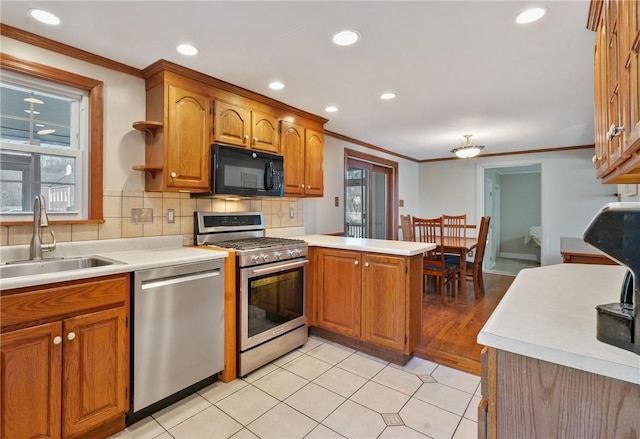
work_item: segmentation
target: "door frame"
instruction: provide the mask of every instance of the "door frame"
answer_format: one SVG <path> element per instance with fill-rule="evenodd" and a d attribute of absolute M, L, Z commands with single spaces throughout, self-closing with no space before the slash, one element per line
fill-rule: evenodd
<path fill-rule="evenodd" d="M 389 218 L 389 222 L 387 225 L 387 239 L 398 240 L 398 224 L 399 218 L 398 201 L 399 197 L 398 184 L 398 162 L 396 162 L 373 155 L 361 152 L 353 149 L 344 148 L 343 173 L 343 182 L 344 192 L 343 196 L 345 201 L 344 205 L 346 206 L 347 192 L 347 180 L 346 175 L 348 164 L 348 159 L 351 158 L 377 166 L 390 169 L 391 173 L 391 177 L 389 180 L 389 189 L 387 206 Z M 343 234 L 346 234 L 346 211 L 345 213 L 345 219 L 343 227 Z"/>
<path fill-rule="evenodd" d="M 476 209 L 483 217 L 485 214 L 485 201 L 484 197 L 485 193 L 485 170 L 510 167 L 523 167 L 540 165 L 540 174 L 541 196 L 540 202 L 541 230 L 540 262 L 541 266 L 547 265 L 547 257 L 544 250 L 548 245 L 547 231 L 549 226 L 548 209 L 547 210 L 548 202 L 547 195 L 550 189 L 545 178 L 545 173 L 546 159 L 536 158 L 519 160 L 486 162 L 476 164 Z M 493 228 L 494 234 L 498 230 Z"/>

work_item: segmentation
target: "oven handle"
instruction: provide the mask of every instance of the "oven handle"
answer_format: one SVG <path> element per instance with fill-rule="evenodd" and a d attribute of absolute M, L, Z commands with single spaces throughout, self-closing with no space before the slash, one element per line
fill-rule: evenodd
<path fill-rule="evenodd" d="M 269 267 L 252 269 L 250 273 L 253 275 L 258 275 L 274 273 L 288 269 L 301 267 L 302 266 L 308 264 L 308 260 L 306 258 L 305 260 L 282 264 L 273 265 Z"/>

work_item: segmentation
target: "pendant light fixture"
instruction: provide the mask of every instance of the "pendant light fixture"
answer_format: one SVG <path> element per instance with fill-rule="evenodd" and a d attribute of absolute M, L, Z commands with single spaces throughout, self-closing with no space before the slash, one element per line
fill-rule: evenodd
<path fill-rule="evenodd" d="M 484 145 L 472 145 L 471 140 L 472 134 L 466 134 L 462 136 L 467 140 L 463 146 L 452 149 L 451 152 L 455 154 L 459 158 L 471 158 L 477 156 L 484 147 Z"/>

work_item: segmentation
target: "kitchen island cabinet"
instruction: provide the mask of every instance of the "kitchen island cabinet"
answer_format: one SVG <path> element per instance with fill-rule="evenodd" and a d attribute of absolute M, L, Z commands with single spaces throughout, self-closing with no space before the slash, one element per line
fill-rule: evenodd
<path fill-rule="evenodd" d="M 34 437 L 67 438 L 108 436 L 124 428 L 125 414 L 129 405 L 129 333 L 127 316 L 129 311 L 129 274 L 120 274 L 87 280 L 2 291 L 0 298 L 0 315 L 2 338 L 0 349 L 2 354 L 1 393 L 3 408 L 0 421 L 3 438 Z"/>
<path fill-rule="evenodd" d="M 617 301 L 626 268 L 612 265 L 560 264 L 521 271 L 478 336 L 478 343 L 486 345 L 482 358 L 481 402 L 478 408 L 478 438 L 537 437 L 571 437 L 590 438 L 613 437 L 637 437 L 640 430 L 640 357 L 633 353 L 596 340 L 596 305 Z"/>
<path fill-rule="evenodd" d="M 433 244 L 365 239 L 359 239 L 314 235 L 303 237 L 309 244 L 310 271 L 307 304 L 311 332 L 398 364 L 403 364 L 412 356 L 413 350 L 420 341 L 422 324 L 421 319 L 423 285 L 422 264 L 423 252 L 435 247 Z"/>

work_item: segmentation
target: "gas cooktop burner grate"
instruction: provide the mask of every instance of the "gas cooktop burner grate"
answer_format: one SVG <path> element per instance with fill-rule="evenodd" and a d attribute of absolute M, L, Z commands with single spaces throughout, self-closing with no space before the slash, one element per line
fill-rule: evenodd
<path fill-rule="evenodd" d="M 241 250 L 246 250 L 267 248 L 295 244 L 304 244 L 305 240 L 287 238 L 269 237 L 259 237 L 255 238 L 250 238 L 231 240 L 212 243 L 219 247 Z"/>

